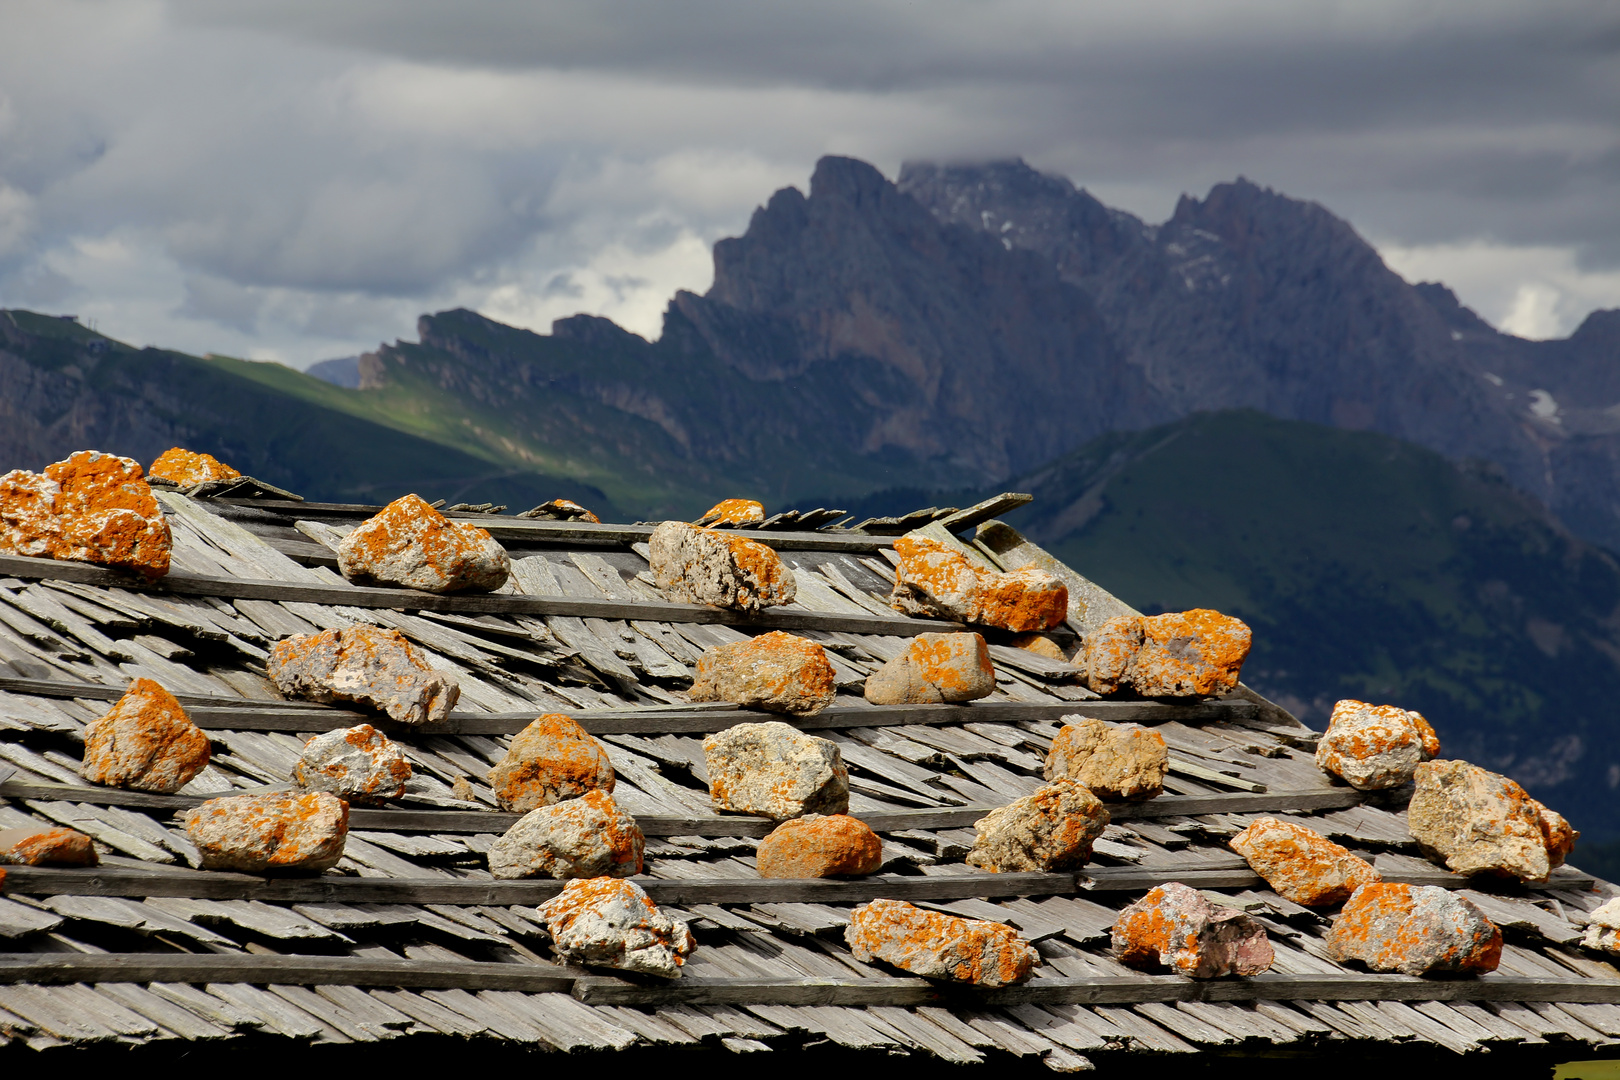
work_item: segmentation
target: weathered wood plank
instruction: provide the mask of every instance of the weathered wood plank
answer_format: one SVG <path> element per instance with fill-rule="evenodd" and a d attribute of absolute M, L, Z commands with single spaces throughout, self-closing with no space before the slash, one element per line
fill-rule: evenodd
<path fill-rule="evenodd" d="M 1008 701 L 947 705 L 837 705 L 802 718 L 729 707 L 721 702 L 694 708 L 580 709 L 569 714 L 593 734 L 710 733 L 741 723 L 769 719 L 794 722 L 804 730 L 1054 720 L 1078 713 L 1114 722 L 1150 723 L 1172 721 L 1189 724 L 1250 719 L 1258 708 L 1253 702 L 1229 699 L 1181 704 L 1156 701 L 1021 702 Z M 538 710 L 507 713 L 457 712 L 443 722 L 408 727 L 359 711 L 296 701 L 276 702 L 182 694 L 177 696 L 195 722 L 204 729 L 254 731 L 317 731 L 364 721 L 410 735 L 513 735 L 532 721 Z M 81 682 L 0 678 L 0 690 L 35 696 L 116 700 L 125 688 Z"/>
<path fill-rule="evenodd" d="M 950 533 L 958 533 L 1034 501 L 1034 496 L 1027 493 L 1003 493 L 933 522 Z"/>
<path fill-rule="evenodd" d="M 407 960 L 383 960 L 311 955 L 130 953 L 116 954 L 31 953 L 0 955 L 0 984 L 68 984 L 86 982 L 274 983 L 421 988 L 476 988 L 569 993 L 575 978 L 563 969 L 547 964 L 456 963 Z"/>
<path fill-rule="evenodd" d="M 1146 803 L 1117 805 L 1111 808 L 1112 820 L 1122 822 L 1164 817 L 1229 812 L 1269 812 L 1353 805 L 1363 797 L 1352 789 L 1332 789 L 1323 791 L 1195 796 L 1165 795 Z M 351 828 L 390 832 L 475 833 L 502 832 L 518 819 L 519 814 L 477 810 L 373 809 L 357 807 L 351 810 Z M 110 788 L 9 780 L 0 782 L 0 797 L 62 801 L 174 811 L 185 810 L 214 796 L 164 795 Z M 648 836 L 764 836 L 775 824 L 763 818 L 719 814 L 710 816 L 673 816 L 643 815 L 637 820 Z M 863 814 L 863 820 L 877 832 L 970 827 L 995 807 L 991 805 L 970 806 Z M 1589 877 L 1557 877 L 1558 887 L 1583 887 L 1575 882 L 1591 882 Z"/>
<path fill-rule="evenodd" d="M 588 544 L 599 546 L 646 542 L 654 527 L 645 525 L 551 521 L 453 512 L 446 516 L 476 524 L 502 541 L 524 541 L 537 544 Z M 750 530 L 748 536 L 779 550 L 816 550 L 840 552 L 869 552 L 892 545 L 894 538 L 855 533 Z M 333 517 L 354 518 L 371 516 L 381 510 L 380 506 L 262 500 L 240 500 L 220 499 L 219 502 L 276 511 L 287 515 L 288 519 Z"/>
<path fill-rule="evenodd" d="M 962 628 L 961 624 L 938 620 L 830 614 L 769 608 L 757 613 L 687 604 L 490 594 L 438 595 L 407 590 L 354 586 L 330 586 L 280 581 L 218 578 L 173 572 L 151 586 L 131 576 L 85 564 L 0 554 L 0 572 L 27 579 L 62 580 L 142 592 L 236 599 L 254 599 L 399 610 L 548 615 L 686 623 L 713 623 L 774 629 L 809 629 L 904 636 Z"/>
<path fill-rule="evenodd" d="M 262 877 L 242 874 L 172 869 L 153 871 L 118 868 L 11 867 L 3 883 L 7 893 L 49 896 L 181 897 L 212 900 L 245 899 L 289 903 L 404 903 L 503 906 L 536 904 L 560 892 L 563 883 L 553 880 L 487 881 L 438 878 Z M 975 874 L 929 877 L 882 875 L 857 880 L 716 878 L 698 879 L 637 879 L 654 901 L 677 904 L 862 903 L 881 898 L 932 901 L 988 897 L 1067 895 L 1085 892 L 1142 892 L 1172 879 L 1196 888 L 1227 889 L 1264 888 L 1266 883 L 1244 865 L 1181 868 L 1089 867 L 1078 876 L 1068 873 Z M 1467 886 L 1468 880 L 1437 869 L 1385 877 L 1409 883 L 1456 888 Z"/>
<path fill-rule="evenodd" d="M 1120 1004 L 1187 1001 L 1484 1001 L 1620 1003 L 1620 980 L 1529 978 L 1493 975 L 1472 979 L 1429 979 L 1380 974 L 1278 975 L 1198 981 L 1166 976 L 1037 979 L 1018 986 L 989 989 L 949 985 L 916 978 L 688 978 L 666 984 L 632 983 L 602 976 L 580 975 L 549 965 L 366 959 L 349 957 L 147 953 L 123 954 L 32 953 L 0 955 L 0 984 L 147 983 L 269 983 L 572 993 L 581 1002 L 594 1005 L 909 1005 Z"/>
<path fill-rule="evenodd" d="M 665 985 L 649 986 L 582 975 L 575 983 L 574 996 L 589 1004 L 638 1005 L 678 1004 L 892 1006 L 962 1005 L 966 1006 L 1135 1004 L 1152 1002 L 1323 1001 L 1493 1001 L 1603 1003 L 1620 1001 L 1620 981 L 1499 977 L 1445 980 L 1381 974 L 1305 975 L 1269 975 L 1201 981 L 1164 976 L 1035 979 L 1021 985 L 991 989 L 949 985 L 916 978 L 856 979 L 803 979 L 687 978 Z"/>
<path fill-rule="evenodd" d="M 11 867 L 2 885 L 11 894 L 244 899 L 289 903 L 403 903 L 502 906 L 538 904 L 561 891 L 564 883 L 556 880 L 485 881 L 438 878 L 368 878 L 335 876 L 268 878 L 236 873 L 173 870 L 151 871 L 117 868 Z M 724 904 L 797 902 L 858 903 L 880 898 L 909 899 L 961 899 L 969 897 L 1064 894 L 1076 891 L 1073 873 L 981 874 L 946 877 L 879 876 L 852 881 L 727 878 L 703 880 L 636 879 L 655 901 L 679 904 Z M 1260 881 L 1250 873 L 1245 885 Z"/>

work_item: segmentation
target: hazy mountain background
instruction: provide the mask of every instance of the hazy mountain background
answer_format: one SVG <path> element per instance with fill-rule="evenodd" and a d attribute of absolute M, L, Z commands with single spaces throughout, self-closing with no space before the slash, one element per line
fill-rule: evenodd
<path fill-rule="evenodd" d="M 1433 719 L 1452 753 L 1513 774 L 1599 841 L 1620 836 L 1620 754 L 1613 714 L 1620 668 L 1620 469 L 1620 311 L 1596 312 L 1568 339 L 1535 343 L 1496 332 L 1439 284 L 1402 281 L 1352 229 L 1325 209 L 1240 180 L 1181 203 L 1169 222 L 1152 227 L 1022 163 L 906 166 L 895 184 L 859 160 L 823 158 L 806 193 L 783 188 L 755 213 L 745 234 L 716 244 L 713 288 L 674 296 L 656 342 L 589 315 L 559 320 L 545 336 L 456 310 L 421 317 L 418 338 L 297 372 L 275 365 L 126 347 L 69 321 L 18 311 L 0 317 L 0 462 L 32 468 L 88 445 L 150 460 L 171 444 L 209 451 L 264 479 L 317 498 L 380 500 L 401 492 L 525 506 L 566 495 L 618 518 L 692 516 L 725 495 L 891 513 L 1016 487 L 1038 496 L 1014 523 L 1144 611 L 1211 605 L 1249 620 L 1258 638 L 1245 678 L 1320 727 L 1334 699 L 1352 695 L 1419 708 Z"/>

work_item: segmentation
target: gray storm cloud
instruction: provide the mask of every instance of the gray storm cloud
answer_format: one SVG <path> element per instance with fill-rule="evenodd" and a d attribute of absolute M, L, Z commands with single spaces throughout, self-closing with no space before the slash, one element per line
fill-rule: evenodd
<path fill-rule="evenodd" d="M 707 244 L 739 229 L 774 187 L 802 182 L 822 152 L 861 155 L 892 174 L 902 160 L 1023 156 L 1152 221 L 1167 216 L 1177 196 L 1240 174 L 1330 207 L 1393 255 L 1457 278 L 1465 298 L 1499 321 L 1534 288 L 1551 290 L 1540 326 L 1564 330 L 1591 306 L 1620 304 L 1620 8 L 1602 3 L 1141 3 L 1130 5 L 946 1 L 800 4 L 395 2 L 73 0 L 0 9 L 0 304 L 96 310 L 108 332 L 191 348 L 280 356 L 299 363 L 408 332 L 417 311 L 457 303 L 542 329 L 556 315 L 596 309 L 648 333 L 673 288 L 707 286 Z"/>

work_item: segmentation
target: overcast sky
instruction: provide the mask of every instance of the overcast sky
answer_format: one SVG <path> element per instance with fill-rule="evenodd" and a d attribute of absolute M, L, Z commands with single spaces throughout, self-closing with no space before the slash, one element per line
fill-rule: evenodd
<path fill-rule="evenodd" d="M 784 184 L 803 186 L 820 154 L 861 156 L 893 178 L 903 160 L 1023 157 L 1154 223 L 1168 217 L 1178 196 L 1241 175 L 1346 216 L 1410 280 L 1443 279 L 1493 324 L 1530 337 L 1563 336 L 1595 307 L 1620 307 L 1620 3 L 1472 0 L 1414 2 L 962 0 L 769 3 L 765 0 L 453 0 L 5 0 L 0 6 L 0 306 L 76 313 L 124 341 L 282 360 L 297 366 L 413 334 L 417 313 L 460 305 L 536 330 L 578 310 L 602 314 L 651 337 L 673 290 L 709 287 L 711 242 L 742 231 L 753 208 Z"/>

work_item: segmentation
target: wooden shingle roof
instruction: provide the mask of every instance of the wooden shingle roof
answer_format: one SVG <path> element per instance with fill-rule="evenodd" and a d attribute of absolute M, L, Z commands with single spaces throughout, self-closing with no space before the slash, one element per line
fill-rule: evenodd
<path fill-rule="evenodd" d="M 1538 889 L 1469 881 L 1423 860 L 1407 832 L 1401 803 L 1334 783 L 1312 761 L 1315 733 L 1252 692 L 1200 703 L 1095 699 L 1067 664 L 993 642 L 997 693 L 971 705 L 870 706 L 860 684 L 913 635 L 949 625 L 890 610 L 892 538 L 837 531 L 754 531 L 796 570 L 799 600 L 754 616 L 668 602 L 649 581 L 644 549 L 651 528 L 462 515 L 488 528 L 522 564 L 531 591 L 445 597 L 350 585 L 335 573 L 329 543 L 375 508 L 306 503 L 194 499 L 162 493 L 175 540 L 171 574 L 150 586 L 83 564 L 0 555 L 0 829 L 48 821 L 89 833 L 105 851 L 99 868 L 8 867 L 0 887 L 0 1040 L 27 1046 L 273 1037 L 292 1045 L 390 1041 L 435 1034 L 572 1050 L 715 1044 L 741 1051 L 815 1043 L 971 1062 L 1009 1054 L 1070 1071 L 1090 1057 L 1401 1042 L 1455 1050 L 1585 1055 L 1620 1035 L 1620 972 L 1579 945 L 1585 915 L 1620 890 L 1567 866 Z M 699 942 L 680 980 L 666 982 L 556 964 L 534 909 L 563 883 L 492 880 L 483 853 L 519 815 L 499 811 L 484 779 L 511 736 L 541 712 L 567 712 L 606 743 L 619 782 L 614 795 L 648 836 L 644 889 L 664 910 L 691 923 Z M 841 691 L 832 708 L 793 723 L 839 744 L 850 775 L 851 811 L 883 836 L 885 867 L 870 879 L 806 881 L 760 879 L 751 856 L 769 821 L 714 812 L 707 799 L 702 736 L 761 714 L 681 699 L 701 651 L 767 629 L 789 629 L 827 647 Z M 1508 933 L 1500 970 L 1480 978 L 1415 978 L 1357 971 L 1327 958 L 1327 918 L 1273 894 L 1225 841 L 1258 815 L 1293 816 L 1372 860 L 1387 879 L 1462 890 Z M 176 815 L 211 796 L 284 785 L 305 739 L 365 719 L 404 745 L 416 776 L 405 797 L 386 808 L 354 808 L 344 861 L 320 877 L 264 877 L 201 870 Z M 1077 873 L 984 874 L 962 862 L 983 813 L 1033 791 L 1061 717 L 1075 713 L 1154 726 L 1172 748 L 1166 795 L 1117 808 L 1092 862 Z M 350 709 L 279 700 L 263 674 L 268 645 L 281 637 L 364 621 L 397 628 L 461 681 L 460 708 L 443 723 L 408 729 Z M 996 989 L 943 986 L 853 959 L 841 934 L 854 905 L 885 896 L 1016 926 L 1045 961 L 1027 984 Z M 1200 982 L 1127 970 L 1107 953 L 1114 914 L 1154 885 L 1174 880 L 1215 894 L 1265 923 L 1278 958 L 1266 975 Z M 216 745 L 211 766 L 179 794 L 167 796 L 89 786 L 77 773 L 84 727 L 140 675 L 173 691 Z M 1075 574 L 1097 613 L 1124 606 Z"/>

